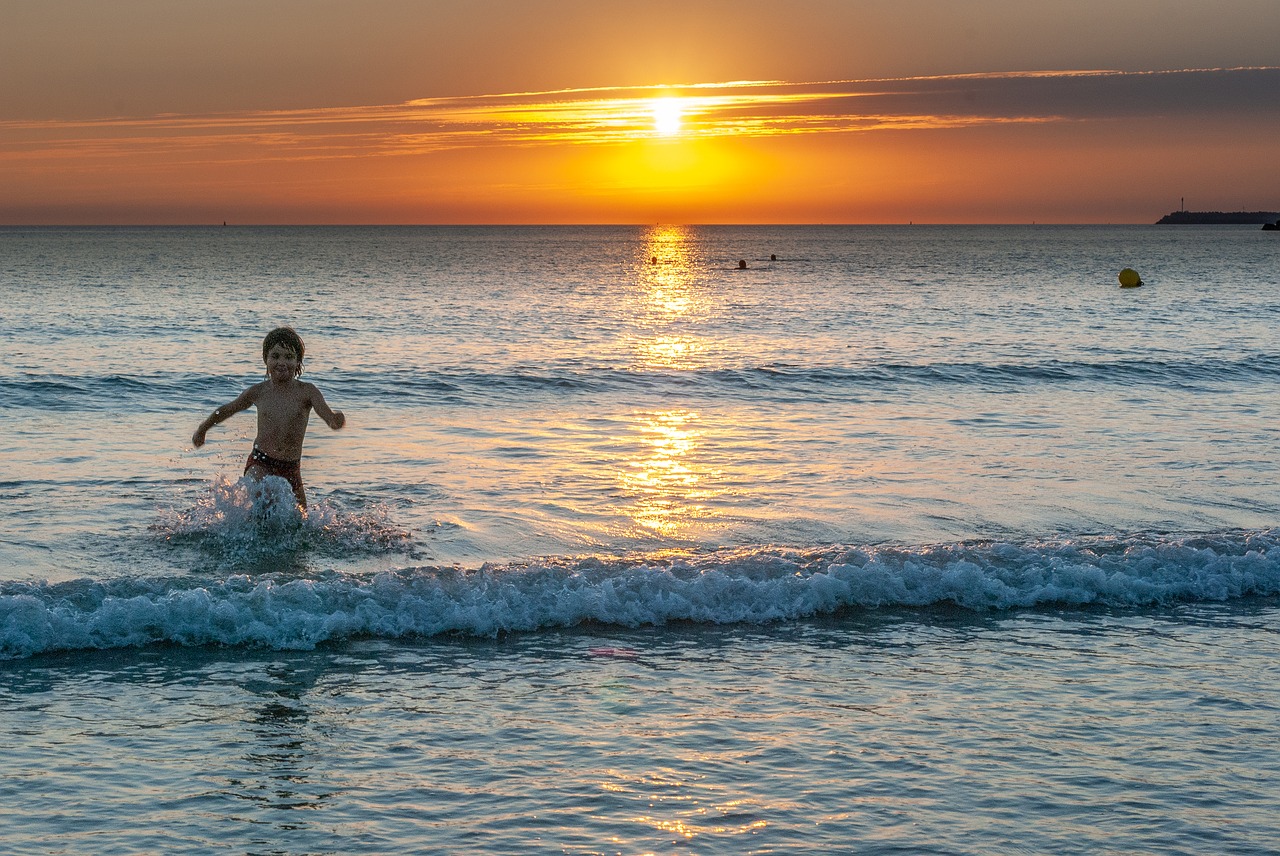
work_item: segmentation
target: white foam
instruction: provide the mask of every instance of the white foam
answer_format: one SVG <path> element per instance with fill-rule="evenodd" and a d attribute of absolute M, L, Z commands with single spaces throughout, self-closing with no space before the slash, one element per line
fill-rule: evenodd
<path fill-rule="evenodd" d="M 162 512 L 153 528 L 165 539 L 215 552 L 224 563 L 253 562 L 265 554 L 313 548 L 348 554 L 405 550 L 411 545 L 411 535 L 391 522 L 387 508 L 378 504 L 356 512 L 344 508 L 330 497 L 311 502 L 305 511 L 298 507 L 288 481 L 271 475 L 259 480 L 244 477 L 234 480 L 218 475 L 206 495 L 199 498 L 193 507 Z"/>
<path fill-rule="evenodd" d="M 354 636 L 399 637 L 456 633 L 485 636 L 594 622 L 632 627 L 681 620 L 717 623 L 777 621 L 853 608 L 918 607 L 950 602 L 979 612 L 1053 605 L 1104 604 L 1121 607 L 1280 594 L 1280 556 L 1274 531 L 1174 537 L 1152 536 L 1048 542 L 959 544 L 918 547 L 834 547 L 809 552 L 762 548 L 680 559 L 622 560 L 593 558 L 476 569 L 411 568 L 362 576 L 334 573 L 309 579 L 233 574 L 212 580 L 135 578 L 59 583 L 7 583 L 0 587 L 0 656 L 9 658 L 56 650 L 134 646 L 160 642 L 305 648 Z"/>

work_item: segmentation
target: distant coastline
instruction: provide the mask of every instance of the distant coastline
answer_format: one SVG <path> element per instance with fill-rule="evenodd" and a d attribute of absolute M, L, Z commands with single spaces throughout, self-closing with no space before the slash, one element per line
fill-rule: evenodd
<path fill-rule="evenodd" d="M 1222 225 L 1257 225 L 1275 222 L 1280 219 L 1280 212 L 1266 211 L 1245 212 L 1195 211 L 1183 210 L 1167 214 L 1157 221 L 1156 225 L 1195 225 L 1199 224 Z"/>

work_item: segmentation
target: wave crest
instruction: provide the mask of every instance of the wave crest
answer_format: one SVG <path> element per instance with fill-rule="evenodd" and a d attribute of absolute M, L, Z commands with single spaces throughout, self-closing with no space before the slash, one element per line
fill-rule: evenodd
<path fill-rule="evenodd" d="M 158 643 L 304 648 L 353 637 L 427 637 L 448 633 L 483 636 L 592 622 L 630 627 L 671 622 L 758 623 L 801 618 L 853 608 L 920 607 L 948 603 L 979 612 L 1056 605 L 1152 606 L 1179 601 L 1216 600 L 1280 593 L 1280 553 L 1275 556 L 1276 534 L 1272 530 L 1174 537 L 1154 535 L 1023 543 L 970 543 L 916 547 L 832 547 L 811 551 L 758 548 L 690 557 L 623 559 L 591 558 L 467 569 L 415 567 L 360 576 L 334 572 L 314 578 L 237 574 L 203 582 L 187 577 L 0 584 L 0 657 L 12 658 L 59 650 L 137 646 Z"/>

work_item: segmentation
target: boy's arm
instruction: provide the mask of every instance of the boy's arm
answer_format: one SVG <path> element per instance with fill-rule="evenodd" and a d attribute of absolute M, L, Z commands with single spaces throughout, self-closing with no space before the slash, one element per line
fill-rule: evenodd
<path fill-rule="evenodd" d="M 231 416 L 244 410 L 253 405 L 256 399 L 260 384 L 247 389 L 231 402 L 216 409 L 199 425 L 192 437 L 193 445 L 198 448 L 204 444 L 207 431 L 212 427 L 224 421 Z"/>
<path fill-rule="evenodd" d="M 345 414 L 341 411 L 334 411 L 328 405 L 319 389 L 312 385 L 310 390 L 311 394 L 311 404 L 316 413 L 322 418 L 331 429 L 336 430 L 341 429 L 345 424 Z"/>

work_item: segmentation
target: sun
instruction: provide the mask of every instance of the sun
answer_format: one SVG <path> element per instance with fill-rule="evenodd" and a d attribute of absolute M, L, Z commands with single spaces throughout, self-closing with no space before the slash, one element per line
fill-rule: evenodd
<path fill-rule="evenodd" d="M 652 110 L 656 132 L 662 136 L 676 136 L 681 129 L 683 109 L 679 98 L 671 97 L 655 98 L 652 103 Z"/>

